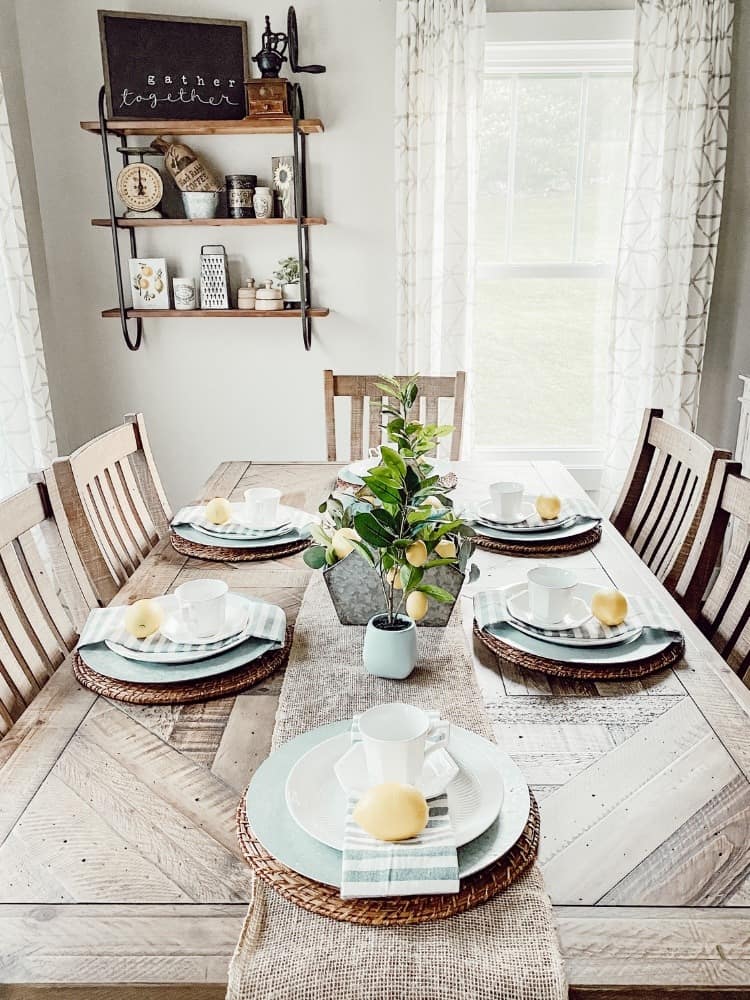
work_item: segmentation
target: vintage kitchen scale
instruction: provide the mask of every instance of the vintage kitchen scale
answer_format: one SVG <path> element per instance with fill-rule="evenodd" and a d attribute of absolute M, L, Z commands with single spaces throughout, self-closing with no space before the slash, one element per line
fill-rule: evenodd
<path fill-rule="evenodd" d="M 139 157 L 136 161 L 126 162 L 116 177 L 115 190 L 126 208 L 124 218 L 162 218 L 162 214 L 158 209 L 164 194 L 163 181 L 159 170 L 145 163 L 144 156 L 149 155 L 160 155 L 151 147 L 133 147 L 124 146 L 116 148 L 126 161 L 129 157 Z"/>

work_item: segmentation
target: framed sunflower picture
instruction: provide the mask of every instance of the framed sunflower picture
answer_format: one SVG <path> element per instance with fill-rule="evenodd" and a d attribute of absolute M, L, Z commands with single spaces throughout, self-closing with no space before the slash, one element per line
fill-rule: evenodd
<path fill-rule="evenodd" d="M 170 309 L 168 272 L 167 265 L 165 258 L 132 258 L 129 262 L 130 280 L 134 309 Z"/>
<path fill-rule="evenodd" d="M 293 158 L 289 156 L 277 156 L 272 158 L 272 183 L 275 205 L 275 215 L 280 218 L 292 218 L 296 217 L 295 204 L 295 183 Z"/>

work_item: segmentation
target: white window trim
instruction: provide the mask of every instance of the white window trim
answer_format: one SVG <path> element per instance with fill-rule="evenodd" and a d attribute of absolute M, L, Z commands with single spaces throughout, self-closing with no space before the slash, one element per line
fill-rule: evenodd
<path fill-rule="evenodd" d="M 583 77 L 582 97 L 584 118 L 589 83 L 592 76 L 628 71 L 633 67 L 633 11 L 595 11 L 591 12 L 574 12 L 488 13 L 487 18 L 487 42 L 485 50 L 485 74 L 489 76 L 513 76 L 516 87 L 518 77 L 568 74 Z M 604 456 L 599 448 L 541 448 L 474 447 L 477 459 L 491 461 L 556 460 L 566 465 L 586 491 L 595 492 L 599 488 Z M 575 261 L 577 239 L 574 231 L 570 261 L 536 263 L 479 261 L 476 274 L 480 280 L 507 277 L 549 278 L 562 277 L 604 277 L 613 274 L 613 265 L 600 261 Z M 517 122 L 511 122 L 508 189 L 512 196 Z M 585 130 L 581 128 L 576 185 L 578 197 L 581 180 L 581 169 Z M 506 261 L 509 257 L 512 226 L 506 225 Z"/>

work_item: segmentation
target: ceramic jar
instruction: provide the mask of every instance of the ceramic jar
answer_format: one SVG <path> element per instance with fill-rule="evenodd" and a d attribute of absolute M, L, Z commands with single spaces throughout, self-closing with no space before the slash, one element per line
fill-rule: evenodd
<path fill-rule="evenodd" d="M 192 310 L 196 310 L 196 292 L 194 279 L 191 277 L 178 276 L 173 279 L 174 308 L 179 311 Z"/>
<path fill-rule="evenodd" d="M 256 291 L 256 302 L 255 307 L 257 311 L 277 311 L 283 309 L 283 302 L 281 289 L 273 287 L 272 281 L 265 281 Z"/>
<path fill-rule="evenodd" d="M 253 199 L 253 205 L 256 218 L 261 219 L 271 218 L 273 214 L 273 197 L 270 188 L 266 187 L 256 187 Z"/>
<path fill-rule="evenodd" d="M 402 627 L 397 629 L 386 629 L 381 626 L 387 621 L 385 614 L 381 613 L 370 619 L 366 629 L 363 648 L 363 663 L 368 674 L 391 679 L 405 679 L 413 672 L 417 658 L 416 623 L 405 615 L 398 615 L 397 618 Z"/>
<path fill-rule="evenodd" d="M 256 306 L 256 291 L 254 279 L 249 278 L 245 286 L 239 287 L 237 295 L 237 305 L 239 309 L 248 310 L 255 310 Z"/>

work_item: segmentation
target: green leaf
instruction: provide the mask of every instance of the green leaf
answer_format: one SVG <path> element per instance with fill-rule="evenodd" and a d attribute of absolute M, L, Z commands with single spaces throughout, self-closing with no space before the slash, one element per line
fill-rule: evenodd
<path fill-rule="evenodd" d="M 420 509 L 410 511 L 407 515 L 407 523 L 415 526 L 432 518 L 433 514 L 433 511 L 431 507 L 418 508 Z"/>
<path fill-rule="evenodd" d="M 392 514 L 382 508 L 374 509 L 373 508 L 372 515 L 383 527 L 387 531 L 392 533 L 394 537 L 398 534 L 399 529 Z"/>
<path fill-rule="evenodd" d="M 406 464 L 400 455 L 396 451 L 384 445 L 381 448 L 381 456 L 384 463 L 398 475 L 399 482 L 402 482 L 406 472 Z"/>
<path fill-rule="evenodd" d="M 325 548 L 331 544 L 331 539 L 327 533 L 322 528 L 319 524 L 311 523 L 310 526 L 310 533 L 314 540 Z"/>
<path fill-rule="evenodd" d="M 326 548 L 321 545 L 317 545 L 307 548 L 303 553 L 303 559 L 305 563 L 313 569 L 322 569 L 326 564 Z"/>
<path fill-rule="evenodd" d="M 356 529 L 361 539 L 366 543 L 380 549 L 388 547 L 393 541 L 394 537 L 393 533 L 384 528 L 371 512 L 364 512 L 356 515 L 354 520 Z"/>
<path fill-rule="evenodd" d="M 418 591 L 424 593 L 429 597 L 431 597 L 441 603 L 446 603 L 454 600 L 454 596 L 439 586 L 423 584 L 415 588 Z"/>
<path fill-rule="evenodd" d="M 339 560 L 332 546 L 329 546 L 325 551 L 325 560 L 328 566 L 332 566 Z"/>
<path fill-rule="evenodd" d="M 423 567 L 425 570 L 439 566 L 448 565 L 456 566 L 457 560 L 454 558 L 446 558 L 440 557 L 426 562 Z"/>
<path fill-rule="evenodd" d="M 424 576 L 424 571 L 422 567 L 415 567 L 408 564 L 401 566 L 400 575 L 403 588 L 405 594 L 417 588 Z"/>
<path fill-rule="evenodd" d="M 358 540 L 354 539 L 350 539 L 353 548 L 370 566 L 375 567 L 375 558 L 369 549 L 362 543 Z"/>
<path fill-rule="evenodd" d="M 402 497 L 400 492 L 385 484 L 376 481 L 368 483 L 368 487 L 373 495 L 384 504 L 392 504 L 397 506 L 401 503 Z"/>

